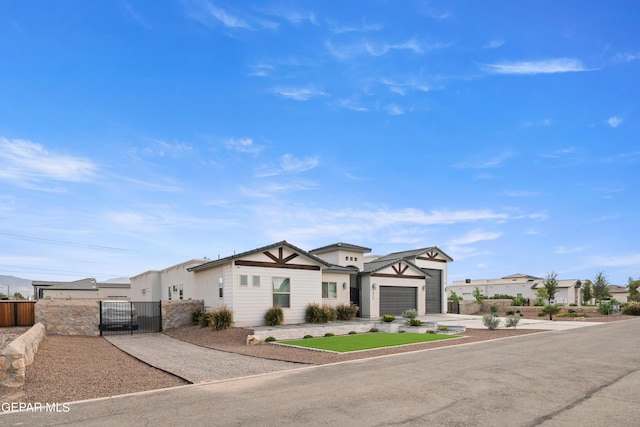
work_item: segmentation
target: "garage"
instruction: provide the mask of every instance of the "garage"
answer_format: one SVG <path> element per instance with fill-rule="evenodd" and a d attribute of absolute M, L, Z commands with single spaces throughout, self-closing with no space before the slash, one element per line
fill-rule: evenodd
<path fill-rule="evenodd" d="M 389 314 L 396 316 L 409 309 L 417 309 L 417 287 L 411 287 L 380 286 L 380 315 Z"/>
<path fill-rule="evenodd" d="M 429 276 L 426 279 L 426 314 L 438 314 L 443 312 L 442 307 L 442 271 L 433 269 L 425 269 Z"/>

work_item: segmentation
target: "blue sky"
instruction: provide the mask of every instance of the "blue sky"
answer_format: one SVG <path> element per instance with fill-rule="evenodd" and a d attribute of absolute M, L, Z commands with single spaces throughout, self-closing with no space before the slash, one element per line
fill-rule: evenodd
<path fill-rule="evenodd" d="M 91 276 L 103 280 L 170 266 L 192 258 L 225 256 L 285 239 L 306 250 L 340 241 L 371 247 L 375 254 L 437 245 L 452 257 L 448 279 L 495 278 L 519 272 L 542 276 L 554 270 L 562 278 L 592 278 L 602 270 L 612 283 L 626 285 L 628 276 L 640 277 L 639 220 L 640 145 L 639 141 L 640 3 L 633 1 L 482 1 L 221 2 L 217 1 L 7 1 L 0 2 L 0 273 L 39 280 L 72 280 Z"/>

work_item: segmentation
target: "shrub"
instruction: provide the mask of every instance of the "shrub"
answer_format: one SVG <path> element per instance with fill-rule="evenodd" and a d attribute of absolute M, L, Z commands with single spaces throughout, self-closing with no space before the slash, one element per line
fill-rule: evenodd
<path fill-rule="evenodd" d="M 569 306 L 576 306 L 579 304 L 574 303 L 570 303 Z"/>
<path fill-rule="evenodd" d="M 558 314 L 560 311 L 560 307 L 556 305 L 545 305 L 538 315 L 541 316 L 549 315 L 549 319 L 553 321 L 553 315 Z"/>
<path fill-rule="evenodd" d="M 491 313 L 495 314 L 496 312 L 497 314 L 498 308 L 496 305 L 492 305 L 488 308 L 490 308 Z"/>
<path fill-rule="evenodd" d="M 500 324 L 500 318 L 496 317 L 491 314 L 485 314 L 482 318 L 482 319 L 484 326 L 491 330 L 493 330 L 497 328 Z"/>
<path fill-rule="evenodd" d="M 414 319 L 416 318 L 418 314 L 417 310 L 413 309 L 408 309 L 410 310 L 406 310 L 400 315 L 404 318 L 410 319 Z"/>
<path fill-rule="evenodd" d="M 204 310 L 198 308 L 198 309 L 193 310 L 191 314 L 191 321 L 193 325 L 198 325 L 202 316 L 204 315 Z"/>
<path fill-rule="evenodd" d="M 626 315 L 640 316 L 640 303 L 630 303 L 623 308 L 622 313 Z"/>
<path fill-rule="evenodd" d="M 223 330 L 227 329 L 231 327 L 233 323 L 233 313 L 225 304 L 218 309 L 211 312 L 209 326 L 214 330 Z"/>
<path fill-rule="evenodd" d="M 576 310 L 572 309 L 568 309 L 568 314 L 572 314 L 576 313 Z"/>
<path fill-rule="evenodd" d="M 454 302 L 458 302 L 462 300 L 463 298 L 457 295 L 455 291 L 451 291 L 450 295 L 448 298 L 448 300 Z"/>
<path fill-rule="evenodd" d="M 282 325 L 284 319 L 283 314 L 282 308 L 278 306 L 273 307 L 268 309 L 264 316 L 265 324 L 268 326 L 277 326 Z"/>
<path fill-rule="evenodd" d="M 265 338 L 264 342 L 273 342 L 277 340 L 272 336 L 268 336 L 270 337 Z"/>
<path fill-rule="evenodd" d="M 522 297 L 516 297 L 514 298 L 513 299 L 513 306 L 523 306 L 525 302 L 525 299 Z"/>
<path fill-rule="evenodd" d="M 436 331 L 434 330 L 427 330 L 426 333 L 429 334 L 436 334 Z"/>
<path fill-rule="evenodd" d="M 512 327 L 515 329 L 520 320 L 520 316 L 512 315 L 508 315 L 505 322 L 505 327 L 510 328 L 508 327 Z"/>
<path fill-rule="evenodd" d="M 379 329 L 374 327 L 375 328 L 371 328 L 369 331 L 369 332 L 374 333 L 380 332 L 379 331 Z"/>
<path fill-rule="evenodd" d="M 337 311 L 334 307 L 325 305 L 324 306 L 323 304 L 322 309 L 325 313 L 327 321 L 327 322 L 331 322 L 336 320 L 337 316 Z"/>
<path fill-rule="evenodd" d="M 409 318 L 406 323 L 410 326 L 420 326 L 424 323 L 420 320 L 415 318 Z"/>
<path fill-rule="evenodd" d="M 600 302 L 597 308 L 598 312 L 604 315 L 608 315 L 612 313 L 613 309 L 613 303 L 610 301 L 602 301 L 604 302 Z"/>
<path fill-rule="evenodd" d="M 448 327 L 444 326 L 439 326 L 438 329 L 440 331 L 448 331 L 449 329 Z"/>
<path fill-rule="evenodd" d="M 515 311 L 513 310 L 507 310 L 506 313 L 507 316 L 514 315 L 515 313 Z"/>
<path fill-rule="evenodd" d="M 349 331 L 348 334 L 350 335 L 354 335 L 358 333 L 355 331 Z"/>
<path fill-rule="evenodd" d="M 512 300 L 516 297 L 514 297 L 510 295 L 503 294 L 499 294 L 488 298 L 486 299 L 505 299 Z"/>
<path fill-rule="evenodd" d="M 357 315 L 359 308 L 357 305 L 347 304 L 342 304 L 335 307 L 336 308 L 337 320 L 353 320 Z"/>
<path fill-rule="evenodd" d="M 326 337 L 331 337 L 335 336 L 335 334 L 330 332 L 327 333 L 323 336 Z"/>
<path fill-rule="evenodd" d="M 313 336 L 308 334 L 304 336 L 303 339 L 308 339 L 313 338 Z"/>
<path fill-rule="evenodd" d="M 319 305 L 315 303 L 310 303 L 306 306 L 305 313 L 305 319 L 307 323 L 319 324 L 320 323 L 328 323 L 328 316 L 326 311 Z"/>
<path fill-rule="evenodd" d="M 210 323 L 211 317 L 212 312 L 203 312 L 198 321 L 198 324 L 201 328 L 208 327 Z"/>
<path fill-rule="evenodd" d="M 383 321 L 386 322 L 393 322 L 395 320 L 395 316 L 387 314 L 385 314 L 382 318 Z"/>
<path fill-rule="evenodd" d="M 398 333 L 406 333 L 406 331 L 404 330 L 399 330 Z"/>

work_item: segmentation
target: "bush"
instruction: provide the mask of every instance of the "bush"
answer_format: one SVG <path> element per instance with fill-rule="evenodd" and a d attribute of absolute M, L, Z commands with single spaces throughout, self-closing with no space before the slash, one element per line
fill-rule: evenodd
<path fill-rule="evenodd" d="M 444 332 L 449 330 L 449 328 L 445 326 L 439 326 L 438 329 L 439 331 L 443 331 Z"/>
<path fill-rule="evenodd" d="M 313 336 L 308 334 L 304 336 L 303 339 L 309 339 L 313 338 Z"/>
<path fill-rule="evenodd" d="M 273 342 L 277 340 L 272 336 L 268 336 L 270 337 L 265 338 L 264 342 Z"/>
<path fill-rule="evenodd" d="M 336 308 L 337 320 L 352 320 L 356 317 L 359 310 L 358 306 L 350 304 L 342 304 L 335 307 Z"/>
<path fill-rule="evenodd" d="M 284 319 L 283 314 L 282 308 L 278 306 L 273 307 L 268 309 L 264 316 L 265 324 L 268 326 L 277 326 L 282 325 Z"/>
<path fill-rule="evenodd" d="M 506 313 L 507 316 L 510 316 L 515 315 L 515 311 L 513 310 L 507 310 Z"/>
<path fill-rule="evenodd" d="M 233 313 L 225 304 L 218 309 L 211 312 L 210 316 L 210 320 L 209 324 L 212 330 L 223 330 L 227 329 L 231 327 L 233 323 Z"/>
<path fill-rule="evenodd" d="M 512 296 L 504 294 L 499 294 L 488 298 L 486 299 L 505 299 L 512 300 L 516 298 Z"/>
<path fill-rule="evenodd" d="M 385 314 L 382 318 L 383 321 L 386 322 L 393 322 L 395 320 L 395 316 L 387 314 Z"/>
<path fill-rule="evenodd" d="M 574 303 L 570 303 L 569 306 L 576 306 L 579 304 Z"/>
<path fill-rule="evenodd" d="M 612 313 L 613 309 L 613 303 L 610 301 L 602 301 L 604 302 L 600 302 L 597 308 L 598 312 L 604 315 L 608 315 Z"/>
<path fill-rule="evenodd" d="M 545 305 L 538 315 L 542 317 L 542 316 L 549 315 L 549 319 L 553 321 L 553 315 L 555 315 L 559 313 L 561 309 L 559 306 L 555 305 Z"/>
<path fill-rule="evenodd" d="M 491 313 L 495 314 L 496 312 L 497 314 L 498 308 L 496 305 L 492 305 L 488 308 L 490 308 Z"/>
<path fill-rule="evenodd" d="M 210 325 L 211 316 L 212 312 L 203 312 L 198 321 L 198 325 L 202 328 L 207 327 Z"/>
<path fill-rule="evenodd" d="M 193 325 L 198 325 L 200 322 L 201 317 L 204 315 L 204 310 L 198 308 L 191 313 L 191 321 Z"/>
<path fill-rule="evenodd" d="M 323 305 L 322 308 L 326 315 L 327 322 L 331 322 L 336 320 L 337 316 L 337 309 L 331 306 Z"/>
<path fill-rule="evenodd" d="M 510 328 L 508 327 L 512 327 L 515 329 L 520 320 L 520 316 L 518 315 L 508 315 L 505 322 L 505 327 Z"/>
<path fill-rule="evenodd" d="M 409 318 L 406 323 L 407 325 L 412 326 L 420 326 L 424 323 L 420 320 L 415 318 Z"/>
<path fill-rule="evenodd" d="M 326 337 L 331 337 L 335 336 L 335 334 L 330 332 L 327 333 L 323 336 Z"/>
<path fill-rule="evenodd" d="M 410 310 L 406 310 L 400 315 L 404 318 L 410 319 L 414 319 L 416 318 L 418 314 L 417 310 L 413 309 L 408 309 Z"/>
<path fill-rule="evenodd" d="M 369 331 L 369 332 L 374 333 L 380 332 L 379 331 L 379 329 L 374 327 L 375 328 L 371 328 Z"/>
<path fill-rule="evenodd" d="M 358 333 L 355 331 L 349 331 L 348 334 L 350 335 L 354 335 Z"/>
<path fill-rule="evenodd" d="M 640 314 L 640 303 L 630 303 L 623 308 L 622 313 L 623 314 L 628 315 L 639 316 Z"/>
<path fill-rule="evenodd" d="M 491 314 L 485 314 L 482 318 L 482 319 L 484 326 L 491 330 L 493 330 L 497 328 L 500 324 L 500 318 L 496 317 Z"/>
<path fill-rule="evenodd" d="M 328 315 L 326 311 L 319 305 L 315 303 L 310 303 L 306 306 L 305 313 L 305 319 L 307 323 L 317 324 L 322 323 L 328 323 Z"/>
<path fill-rule="evenodd" d="M 513 306 L 523 306 L 525 302 L 525 299 L 522 297 L 516 297 L 514 298 L 513 299 Z"/>

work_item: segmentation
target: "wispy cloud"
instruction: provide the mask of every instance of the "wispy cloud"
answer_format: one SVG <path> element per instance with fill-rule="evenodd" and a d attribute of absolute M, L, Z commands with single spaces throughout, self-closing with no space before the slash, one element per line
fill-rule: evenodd
<path fill-rule="evenodd" d="M 369 108 L 363 106 L 355 102 L 354 100 L 350 99 L 341 99 L 338 101 L 338 105 L 343 108 L 355 111 L 364 112 L 369 111 Z"/>
<path fill-rule="evenodd" d="M 623 119 L 617 116 L 612 116 L 614 117 L 610 117 L 607 121 L 608 125 L 613 128 L 616 128 L 622 124 L 623 120 Z"/>
<path fill-rule="evenodd" d="M 151 26 L 138 11 L 133 8 L 129 2 L 122 0 L 121 4 L 124 10 L 130 18 L 141 26 L 147 29 L 151 29 Z"/>
<path fill-rule="evenodd" d="M 493 39 L 483 46 L 484 49 L 494 49 L 498 48 L 502 46 L 506 43 L 504 40 L 500 39 Z"/>
<path fill-rule="evenodd" d="M 53 180 L 77 182 L 88 180 L 94 176 L 98 169 L 97 165 L 88 159 L 50 152 L 41 145 L 27 140 L 14 139 L 10 140 L 4 137 L 0 137 L 0 178 L 22 181 L 35 182 L 43 180 Z"/>
<path fill-rule="evenodd" d="M 619 53 L 613 56 L 613 59 L 612 57 L 614 63 L 618 63 L 631 62 L 640 59 L 640 52 L 627 52 L 623 53 Z"/>
<path fill-rule="evenodd" d="M 351 25 L 353 26 L 346 25 L 342 25 L 334 21 L 328 20 L 328 24 L 330 31 L 336 34 L 355 32 L 369 32 L 378 31 L 382 30 L 383 26 L 379 24 L 369 24 L 364 21 L 359 25 Z"/>
<path fill-rule="evenodd" d="M 535 196 L 539 195 L 539 192 L 535 191 L 523 190 L 507 190 L 502 192 L 502 194 L 508 197 L 512 197 L 516 198 L 523 197 L 528 197 Z"/>
<path fill-rule="evenodd" d="M 576 148 L 571 146 L 571 147 L 564 148 L 555 150 L 547 153 L 543 153 L 539 156 L 545 158 L 556 159 L 563 158 L 569 155 L 575 154 L 577 150 Z"/>
<path fill-rule="evenodd" d="M 284 154 L 281 159 L 281 165 L 283 172 L 295 174 L 309 170 L 315 168 L 319 163 L 318 157 L 297 158 L 290 154 Z"/>
<path fill-rule="evenodd" d="M 506 62 L 482 65 L 482 68 L 489 73 L 502 74 L 513 74 L 526 75 L 545 74 L 587 71 L 580 60 L 569 58 L 560 58 L 554 59 L 535 61 Z"/>
<path fill-rule="evenodd" d="M 288 6 L 286 7 L 282 5 L 273 5 L 266 7 L 261 7 L 260 12 L 266 15 L 277 17 L 292 24 L 299 24 L 304 22 L 308 22 L 314 25 L 317 25 L 316 17 L 314 12 L 308 11 L 295 10 Z"/>
<path fill-rule="evenodd" d="M 388 114 L 393 115 L 401 115 L 405 114 L 405 110 L 401 107 L 396 104 L 390 104 L 385 107 L 385 108 Z"/>
<path fill-rule="evenodd" d="M 249 138 L 229 138 L 224 141 L 224 144 L 227 149 L 243 153 L 256 154 L 260 153 L 263 150 L 264 146 L 254 143 L 253 139 Z"/>
<path fill-rule="evenodd" d="M 215 5 L 211 2 L 207 1 L 199 1 L 195 2 L 187 3 L 186 15 L 209 28 L 212 28 L 221 25 L 229 29 L 251 30 L 250 31 L 266 29 L 274 29 L 278 27 L 277 23 L 268 20 L 249 13 L 235 11 L 230 8 L 223 8 Z"/>
<path fill-rule="evenodd" d="M 339 60 L 346 60 L 362 56 L 380 57 L 395 51 L 408 51 L 417 54 L 423 54 L 433 50 L 440 49 L 448 46 L 448 44 L 438 43 L 424 43 L 414 38 L 402 42 L 396 43 L 380 42 L 368 40 L 362 40 L 354 43 L 337 45 L 329 41 L 325 41 L 325 46 L 329 53 L 335 58 Z"/>
<path fill-rule="evenodd" d="M 383 78 L 381 81 L 382 84 L 389 88 L 390 91 L 399 95 L 403 96 L 409 91 L 429 92 L 431 89 L 431 87 L 424 83 L 417 81 L 412 80 L 406 81 L 400 81 Z"/>
<path fill-rule="evenodd" d="M 579 247 L 569 248 L 563 245 L 557 247 L 554 251 L 555 254 L 570 254 L 579 253 L 584 251 L 584 247 Z"/>
<path fill-rule="evenodd" d="M 172 157 L 178 157 L 183 155 L 192 153 L 194 150 L 190 144 L 182 142 L 171 143 L 160 140 L 151 140 L 153 145 L 142 148 L 135 148 L 129 151 L 131 155 L 135 155 L 139 154 L 147 156 L 163 157 L 167 156 Z"/>
<path fill-rule="evenodd" d="M 612 257 L 606 257 L 604 258 L 600 257 L 594 258 L 594 264 L 612 267 L 636 266 L 640 264 L 640 253 L 635 254 L 628 254 Z"/>
<path fill-rule="evenodd" d="M 488 158 L 467 161 L 456 163 L 454 166 L 458 168 L 465 169 L 484 169 L 493 168 L 501 166 L 504 162 L 514 155 L 510 152 L 505 152 L 496 156 Z"/>
<path fill-rule="evenodd" d="M 540 120 L 532 120 L 526 121 L 522 123 L 522 126 L 527 128 L 546 127 L 552 126 L 554 122 L 550 119 L 542 119 Z"/>
<path fill-rule="evenodd" d="M 313 98 L 327 95 L 324 91 L 311 87 L 276 87 L 270 91 L 285 98 L 294 100 L 299 101 L 305 101 Z"/>
<path fill-rule="evenodd" d="M 488 240 L 496 240 L 504 234 L 501 232 L 488 232 L 481 229 L 473 229 L 463 236 L 450 240 L 447 244 L 453 246 L 466 245 Z"/>
<path fill-rule="evenodd" d="M 442 20 L 446 19 L 452 16 L 450 11 L 437 8 L 433 7 L 428 4 L 424 4 L 424 5 L 418 7 L 419 13 L 425 16 L 433 19 Z"/>

